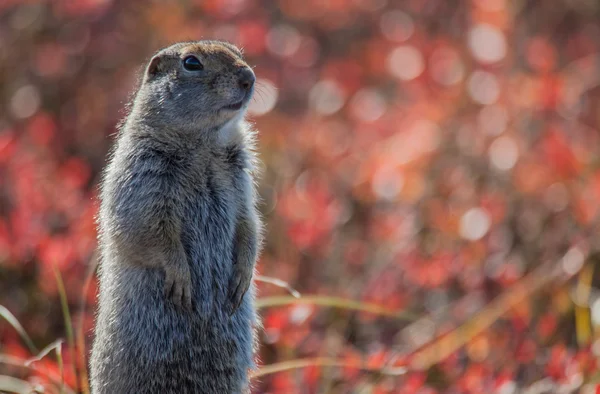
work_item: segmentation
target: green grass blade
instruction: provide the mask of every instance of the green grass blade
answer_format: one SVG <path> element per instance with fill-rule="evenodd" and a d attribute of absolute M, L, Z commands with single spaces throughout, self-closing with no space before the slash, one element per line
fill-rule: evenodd
<path fill-rule="evenodd" d="M 0 315 L 17 331 L 32 354 L 37 354 L 39 351 L 34 344 L 32 340 L 27 333 L 23 327 L 12 313 L 4 306 L 0 305 Z"/>

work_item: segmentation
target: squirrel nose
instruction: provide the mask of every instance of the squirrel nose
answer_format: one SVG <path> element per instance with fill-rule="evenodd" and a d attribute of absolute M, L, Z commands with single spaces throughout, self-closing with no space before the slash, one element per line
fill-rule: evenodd
<path fill-rule="evenodd" d="M 255 76 L 253 72 L 250 68 L 244 67 L 239 72 L 239 84 L 241 88 L 247 91 L 248 91 L 253 87 L 255 80 Z"/>

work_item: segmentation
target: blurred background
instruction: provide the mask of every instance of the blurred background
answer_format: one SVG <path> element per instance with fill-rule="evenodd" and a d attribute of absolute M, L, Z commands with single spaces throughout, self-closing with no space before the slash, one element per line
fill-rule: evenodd
<path fill-rule="evenodd" d="M 263 173 L 259 188 L 267 227 L 267 242 L 258 267 L 260 274 L 286 282 L 303 296 L 295 301 L 288 290 L 260 280 L 258 302 L 264 324 L 254 393 L 597 393 L 600 380 L 600 279 L 598 225 L 600 209 L 600 6 L 596 0 L 263 0 L 112 1 L 108 0 L 1 0 L 0 9 L 0 316 L 0 383 L 44 388 L 47 393 L 56 393 L 62 376 L 72 392 L 86 392 L 83 354 L 89 350 L 96 294 L 93 272 L 98 179 L 124 108 L 142 67 L 155 50 L 179 40 L 214 38 L 228 40 L 243 48 L 260 81 L 249 113 L 258 130 Z M 60 358 L 53 352 L 26 368 L 23 362 L 61 337 L 65 340 Z M 19 334 L 19 322 L 32 343 Z"/>

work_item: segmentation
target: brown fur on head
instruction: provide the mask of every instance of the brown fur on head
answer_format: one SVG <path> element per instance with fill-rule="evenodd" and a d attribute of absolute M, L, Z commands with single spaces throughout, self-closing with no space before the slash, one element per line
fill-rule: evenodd
<path fill-rule="evenodd" d="M 199 41 L 175 44 L 156 53 L 146 68 L 143 82 L 135 99 L 133 112 L 138 112 L 154 126 L 187 132 L 208 132 L 222 127 L 232 120 L 242 118 L 253 92 L 254 74 L 242 57 L 241 51 L 231 44 L 218 41 Z"/>

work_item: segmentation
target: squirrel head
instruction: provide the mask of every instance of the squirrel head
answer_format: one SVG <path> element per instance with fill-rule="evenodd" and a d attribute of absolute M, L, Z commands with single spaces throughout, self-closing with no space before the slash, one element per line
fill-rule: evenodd
<path fill-rule="evenodd" d="M 230 43 L 218 41 L 199 41 L 175 44 L 160 51 L 154 55 L 146 68 L 142 84 L 135 100 L 144 102 L 139 108 L 144 111 L 143 116 L 151 118 L 154 124 L 179 130 L 195 131 L 219 128 L 231 121 L 243 117 L 254 90 L 255 75 L 243 58 L 240 50 Z"/>

